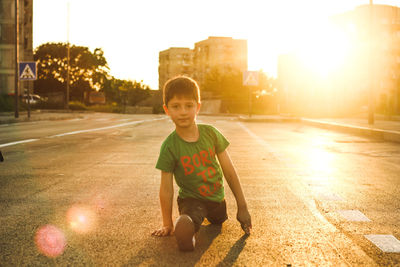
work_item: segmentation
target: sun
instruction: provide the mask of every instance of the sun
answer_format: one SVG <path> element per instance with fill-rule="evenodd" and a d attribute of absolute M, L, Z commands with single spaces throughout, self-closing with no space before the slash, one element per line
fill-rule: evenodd
<path fill-rule="evenodd" d="M 304 32 L 303 39 L 299 41 L 296 50 L 296 54 L 302 66 L 303 66 L 309 71 L 322 77 L 326 77 L 336 71 L 343 67 L 350 54 L 351 44 L 349 36 L 341 29 L 339 27 L 328 21 L 329 22 L 323 22 Z"/>

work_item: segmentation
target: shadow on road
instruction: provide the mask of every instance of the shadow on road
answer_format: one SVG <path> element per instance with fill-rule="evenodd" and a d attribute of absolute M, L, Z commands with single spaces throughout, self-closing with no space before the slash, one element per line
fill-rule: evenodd
<path fill-rule="evenodd" d="M 245 234 L 241 238 L 237 240 L 233 246 L 231 248 L 228 253 L 222 261 L 216 265 L 217 267 L 228 266 L 232 266 L 236 261 L 238 257 L 242 251 L 246 244 L 246 239 L 250 236 Z"/>
<path fill-rule="evenodd" d="M 161 265 L 166 266 L 194 266 L 200 260 L 202 256 L 208 249 L 214 240 L 221 232 L 222 226 L 220 225 L 202 225 L 199 232 L 196 237 L 196 249 L 192 252 L 183 252 L 179 251 L 174 236 L 159 238 L 161 237 L 149 237 L 146 242 L 138 252 L 127 262 L 125 266 L 139 266 L 137 265 L 157 266 Z"/>

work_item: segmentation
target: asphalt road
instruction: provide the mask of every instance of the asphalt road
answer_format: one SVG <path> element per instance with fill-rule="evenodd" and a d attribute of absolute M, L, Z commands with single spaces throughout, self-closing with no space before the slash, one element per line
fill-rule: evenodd
<path fill-rule="evenodd" d="M 400 144 L 378 141 L 306 126 L 299 123 L 257 123 L 239 122 L 233 117 L 200 116 L 198 122 L 214 124 L 230 141 L 229 152 L 240 176 L 253 222 L 253 230 L 251 236 L 244 236 L 239 224 L 235 219 L 236 207 L 232 193 L 226 185 L 229 220 L 220 228 L 204 223 L 197 237 L 197 246 L 194 252 L 180 253 L 173 237 L 159 238 L 149 235 L 162 224 L 158 196 L 160 172 L 154 168 L 162 141 L 174 128 L 166 116 L 149 115 L 87 114 L 80 118 L 61 121 L 43 121 L 0 125 L 0 148 L 5 159 L 0 165 L 0 266 L 30 265 L 157 266 L 389 266 L 400 265 L 400 212 Z M 174 205 L 174 217 L 178 213 Z"/>

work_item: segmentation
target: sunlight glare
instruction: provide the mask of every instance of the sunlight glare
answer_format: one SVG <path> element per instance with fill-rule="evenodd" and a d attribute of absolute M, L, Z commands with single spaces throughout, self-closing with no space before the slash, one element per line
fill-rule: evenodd
<path fill-rule="evenodd" d="M 310 71 L 322 77 L 326 77 L 343 66 L 350 52 L 350 40 L 346 34 L 329 22 L 320 23 L 305 33 L 304 38 L 299 44 L 297 48 L 297 55 L 301 63 Z"/>
<path fill-rule="evenodd" d="M 319 173 L 331 173 L 332 171 L 331 160 L 332 162 L 332 155 L 328 152 L 324 150 L 319 148 L 314 148 L 316 149 L 311 149 L 309 152 L 309 157 L 310 161 L 311 169 Z"/>
<path fill-rule="evenodd" d="M 330 152 L 326 150 L 326 145 L 329 143 L 325 137 L 315 135 L 312 142 L 309 147 L 307 152 L 309 165 L 309 169 L 314 172 L 318 175 L 325 174 L 333 174 L 333 168 L 332 164 L 333 156 Z"/>

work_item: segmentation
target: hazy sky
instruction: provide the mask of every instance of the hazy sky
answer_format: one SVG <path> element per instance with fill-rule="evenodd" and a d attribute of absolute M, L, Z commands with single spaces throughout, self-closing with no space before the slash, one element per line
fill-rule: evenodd
<path fill-rule="evenodd" d="M 34 0 L 33 29 L 33 42 L 34 48 L 46 42 L 67 42 L 67 2 L 70 7 L 69 40 L 71 44 L 86 46 L 92 50 L 97 47 L 102 48 L 109 65 L 111 74 L 117 78 L 142 81 L 153 89 L 158 89 L 158 55 L 160 51 L 173 47 L 194 47 L 194 43 L 206 39 L 210 36 L 224 36 L 248 40 L 248 62 L 249 70 L 263 70 L 271 75 L 276 75 L 277 56 L 296 48 L 300 43 L 311 42 L 318 36 L 311 36 L 309 32 L 323 26 L 328 16 L 350 10 L 359 5 L 368 4 L 370 0 L 201 0 L 67 0 Z M 374 0 L 374 4 L 386 4 L 400 6 L 400 0 Z"/>

